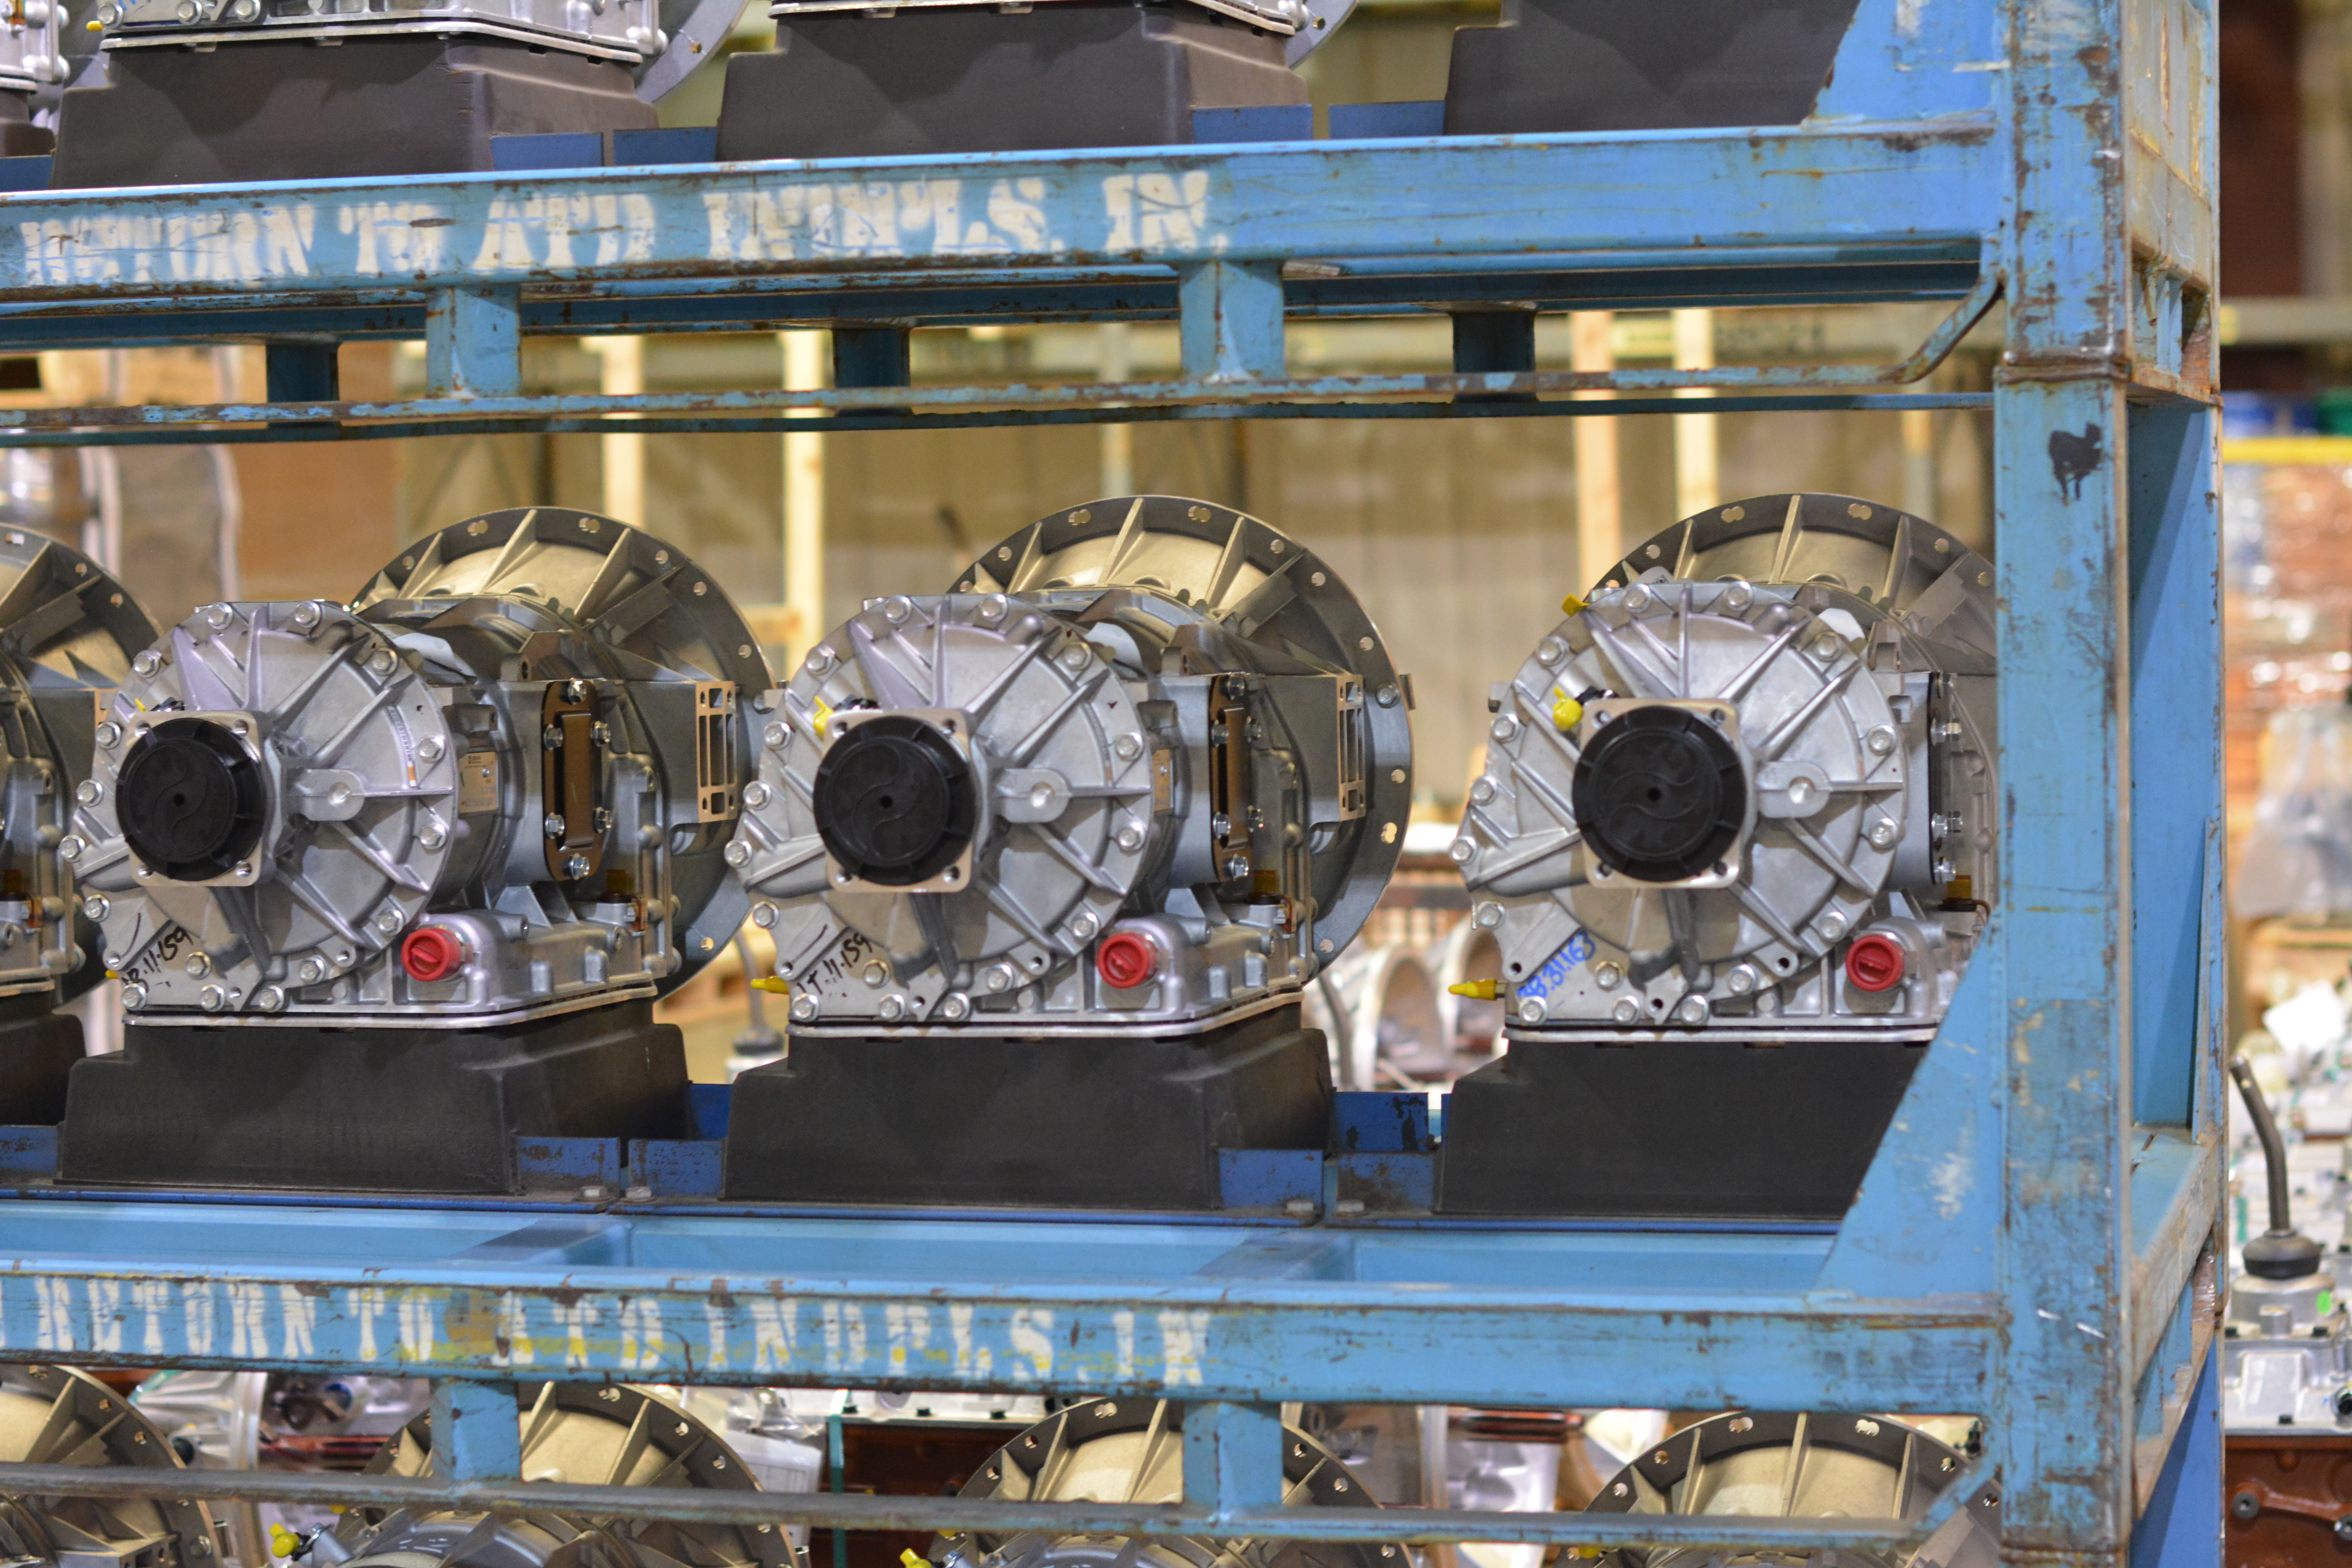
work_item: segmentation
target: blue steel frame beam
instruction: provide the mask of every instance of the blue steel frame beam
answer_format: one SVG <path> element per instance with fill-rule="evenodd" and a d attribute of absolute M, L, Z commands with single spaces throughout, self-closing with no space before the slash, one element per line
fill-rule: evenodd
<path fill-rule="evenodd" d="M 122 193 L 36 193 L 0 199 L 0 300 L 89 301 L 277 289 L 477 288 L 673 277 L 707 278 L 1107 264 L 1382 259 L 1527 252 L 1528 214 L 1572 214 L 1581 249 L 1670 249 L 1699 261 L 1712 247 L 1974 241 L 1999 229 L 2004 195 L 1997 129 L 1989 116 L 1916 124 L 1843 124 L 1783 130 L 1449 139 L 1363 146 L 1300 144 L 1091 158 L 1048 154 L 768 164 L 280 184 Z"/>

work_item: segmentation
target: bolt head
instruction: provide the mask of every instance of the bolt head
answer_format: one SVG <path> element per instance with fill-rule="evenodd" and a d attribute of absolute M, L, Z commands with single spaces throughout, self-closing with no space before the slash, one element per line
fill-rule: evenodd
<path fill-rule="evenodd" d="M 770 750 L 782 750 L 788 744 L 791 733 L 787 726 L 781 721 L 772 721 L 762 729 L 762 742 Z"/>
<path fill-rule="evenodd" d="M 1130 732 L 1119 735 L 1113 742 L 1113 750 L 1116 756 L 1122 761 L 1132 761 L 1141 753 L 1143 743 L 1139 736 Z"/>
<path fill-rule="evenodd" d="M 778 910 L 774 905 L 763 902 L 754 906 L 751 915 L 754 924 L 761 929 L 771 929 L 777 923 Z"/>
<path fill-rule="evenodd" d="M 365 668 L 372 673 L 381 678 L 390 676 L 397 660 L 389 649 L 379 649 L 368 658 Z"/>
<path fill-rule="evenodd" d="M 1536 997 L 1527 997 L 1518 1002 L 1517 1015 L 1521 1023 L 1531 1026 L 1543 1023 L 1549 1014 L 1545 1001 Z"/>
<path fill-rule="evenodd" d="M 85 781 L 77 787 L 74 797 L 82 805 L 95 805 L 102 799 L 105 792 L 102 784 L 94 779 Z"/>
<path fill-rule="evenodd" d="M 306 631 L 316 627 L 320 623 L 321 614 L 320 606 L 314 603 L 306 603 L 297 606 L 290 617 L 291 625 L 297 629 Z"/>
<path fill-rule="evenodd" d="M 215 1013 L 222 1011 L 226 1005 L 226 994 L 223 988 L 215 984 L 204 986 L 199 994 L 199 1005 L 205 1013 Z"/>
<path fill-rule="evenodd" d="M 87 848 L 86 842 L 78 836 L 68 836 L 59 842 L 58 852 L 61 858 L 68 862 L 77 861 Z"/>
<path fill-rule="evenodd" d="M 161 666 L 160 656 L 152 649 L 142 651 L 132 659 L 132 673 L 143 678 L 154 675 Z"/>
<path fill-rule="evenodd" d="M 1515 738 L 1520 727 L 1515 717 L 1507 714 L 1497 718 L 1490 727 L 1490 734 L 1495 741 L 1507 742 Z"/>
<path fill-rule="evenodd" d="M 1130 822 L 1121 825 L 1116 835 L 1116 842 L 1122 850 L 1132 852 L 1140 848 L 1145 837 L 1144 830 L 1139 825 Z"/>
<path fill-rule="evenodd" d="M 421 761 L 429 763 L 436 762 L 446 754 L 446 745 L 439 737 L 428 736 L 419 742 L 416 752 Z"/>
<path fill-rule="evenodd" d="M 401 911 L 395 908 L 387 907 L 376 915 L 373 923 L 378 931 L 387 936 L 396 933 L 406 922 Z"/>
<path fill-rule="evenodd" d="M 1477 847 L 1475 841 L 1465 837 L 1454 839 L 1448 848 L 1449 858 L 1458 865 L 1466 865 L 1476 856 Z"/>
<path fill-rule="evenodd" d="M 727 845 L 723 852 L 723 858 L 729 866 L 739 868 L 746 865 L 751 858 L 751 846 L 738 839 Z"/>
<path fill-rule="evenodd" d="M 1622 971 L 1620 965 L 1612 962 L 1605 962 L 1596 966 L 1594 975 L 1596 985 L 1604 990 L 1613 989 L 1622 982 Z"/>
<path fill-rule="evenodd" d="M 202 614 L 203 622 L 207 628 L 216 632 L 226 630 L 235 618 L 227 605 L 216 604 L 205 607 Z"/>
<path fill-rule="evenodd" d="M 790 1010 L 791 1016 L 795 1021 L 805 1022 L 814 1021 L 818 1016 L 819 1009 L 815 997 L 803 994 L 793 997 Z"/>
<path fill-rule="evenodd" d="M 905 1000 L 895 994 L 883 996 L 878 1005 L 877 1012 L 882 1020 L 894 1022 L 902 1018 L 906 1011 Z"/>
<path fill-rule="evenodd" d="M 280 987 L 274 985 L 261 987 L 256 994 L 254 999 L 255 1005 L 262 1011 L 273 1013 L 282 1010 L 286 1004 L 286 994 Z"/>
<path fill-rule="evenodd" d="M 562 866 L 563 874 L 566 879 L 575 880 L 587 875 L 591 864 L 584 854 L 574 853 L 565 858 Z"/>
<path fill-rule="evenodd" d="M 123 986 L 121 1003 L 127 1011 L 138 1011 L 145 1006 L 148 997 L 147 988 L 143 984 L 131 983 Z"/>
<path fill-rule="evenodd" d="M 550 812 L 544 816 L 542 824 L 543 834 L 547 837 L 559 840 L 565 837 L 568 827 L 567 821 L 562 814 Z"/>
<path fill-rule="evenodd" d="M 418 841 L 421 847 L 428 851 L 439 850 L 446 842 L 446 833 L 438 825 L 428 825 L 419 833 Z"/>
<path fill-rule="evenodd" d="M 1873 847 L 1883 850 L 1891 847 L 1898 836 L 1896 826 L 1891 820 L 1883 818 L 1872 824 L 1867 831 L 1868 841 Z"/>
<path fill-rule="evenodd" d="M 1614 1022 L 1620 1025 L 1632 1025 L 1640 1021 L 1642 1011 L 1638 1004 L 1629 997 L 1620 999 L 1614 1005 L 1612 1016 Z"/>
<path fill-rule="evenodd" d="M 110 750 L 121 742 L 122 732 L 120 725 L 110 720 L 101 722 L 97 726 L 94 736 L 98 746 Z"/>
<path fill-rule="evenodd" d="M 325 963 L 315 955 L 303 959 L 297 968 L 298 978 L 303 984 L 314 984 L 324 979 L 327 972 Z"/>
<path fill-rule="evenodd" d="M 1872 728 L 1865 737 L 1865 745 L 1874 755 L 1885 756 L 1895 750 L 1896 739 L 1894 731 L 1886 726 L 1882 725 Z"/>
<path fill-rule="evenodd" d="M 756 808 L 766 805 L 772 794 L 765 784 L 755 781 L 744 786 L 741 798 L 746 807 Z"/>
<path fill-rule="evenodd" d="M 2260 1500 L 2251 1492 L 2242 1491 L 2232 1497 L 2230 1506 L 2231 1515 L 2242 1521 L 2248 1521 L 2257 1517 L 2260 1512 Z"/>
<path fill-rule="evenodd" d="M 84 916 L 93 921 L 102 921 L 110 910 L 110 901 L 101 894 L 92 894 L 84 900 L 81 906 Z"/>

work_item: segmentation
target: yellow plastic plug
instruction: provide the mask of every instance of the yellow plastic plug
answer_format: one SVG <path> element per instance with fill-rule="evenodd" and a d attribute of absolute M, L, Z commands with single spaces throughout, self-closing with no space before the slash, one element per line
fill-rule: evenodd
<path fill-rule="evenodd" d="M 1563 597 L 1561 606 L 1563 614 L 1575 615 L 1588 608 L 1587 601 L 1573 592 Z"/>
<path fill-rule="evenodd" d="M 901 1568 L 931 1568 L 931 1565 L 926 1558 L 910 1549 L 904 1549 L 900 1556 Z"/>
<path fill-rule="evenodd" d="M 1575 699 L 1563 694 L 1557 697 L 1552 709 L 1551 717 L 1556 728 L 1564 733 L 1572 731 L 1580 721 L 1584 706 Z"/>
<path fill-rule="evenodd" d="M 1447 987 L 1450 994 L 1473 999 L 1486 1001 L 1496 1000 L 1500 992 L 1500 982 L 1492 979 L 1456 983 Z"/>
<path fill-rule="evenodd" d="M 751 988 L 765 993 L 779 994 L 789 994 L 791 987 L 788 982 L 781 978 L 771 975 L 752 978 L 749 983 Z"/>
<path fill-rule="evenodd" d="M 278 1557 L 291 1557 L 302 1543 L 300 1536 L 282 1523 L 272 1523 L 268 1530 L 268 1541 L 272 1555 Z"/>

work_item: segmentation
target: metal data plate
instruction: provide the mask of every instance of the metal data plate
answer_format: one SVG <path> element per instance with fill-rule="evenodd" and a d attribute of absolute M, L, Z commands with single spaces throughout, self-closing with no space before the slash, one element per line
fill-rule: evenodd
<path fill-rule="evenodd" d="M 99 19 L 110 22 L 106 48 L 194 46 L 278 38 L 334 39 L 423 34 L 504 38 L 635 65 L 656 51 L 660 38 L 654 0 L 437 0 L 421 6 L 394 5 L 390 0 L 130 0 L 129 4 L 102 7 Z"/>

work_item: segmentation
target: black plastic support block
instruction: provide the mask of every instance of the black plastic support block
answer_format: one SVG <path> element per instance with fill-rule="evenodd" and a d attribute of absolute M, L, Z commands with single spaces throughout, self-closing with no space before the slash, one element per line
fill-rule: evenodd
<path fill-rule="evenodd" d="M 1200 1210 L 1221 1206 L 1219 1150 L 1286 1149 L 1320 1152 L 1327 1139 L 1332 1100 L 1327 1042 L 1290 1005 L 1187 1037 L 1134 1039 L 1110 1033 L 1085 1037 L 888 1038 L 793 1035 L 788 1058 L 745 1072 L 735 1080 L 725 1151 L 726 1197 L 809 1204 L 1019 1205 Z"/>
<path fill-rule="evenodd" d="M 1568 1041 L 1512 1041 L 1504 1056 L 1454 1084 L 1444 1114 L 1437 1208 L 1449 1214 L 1833 1222 L 1849 1208 L 1926 1046 L 1878 1040 L 1795 1040 L 1762 1045 L 1699 1037 L 1621 1045 Z"/>
<path fill-rule="evenodd" d="M 58 1177 L 69 1184 L 208 1187 L 499 1194 L 523 1191 L 517 1139 L 676 1139 L 687 1131 L 688 1086 L 681 1031 L 652 1020 L 650 1001 L 628 1001 L 499 1028 L 327 1028 L 295 1026 L 132 1024 L 121 1054 L 88 1058 L 74 1068 L 65 1110 Z"/>

